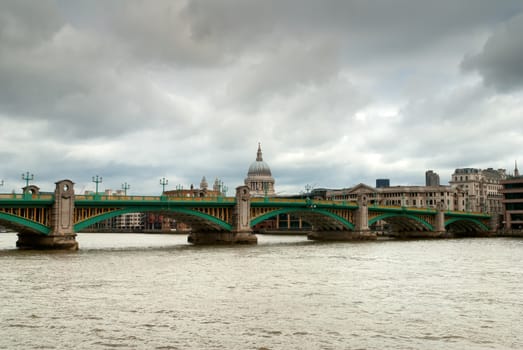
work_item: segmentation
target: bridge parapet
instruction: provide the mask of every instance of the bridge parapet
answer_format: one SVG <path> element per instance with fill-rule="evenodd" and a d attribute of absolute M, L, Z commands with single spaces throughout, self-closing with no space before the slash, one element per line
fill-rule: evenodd
<path fill-rule="evenodd" d="M 25 193 L 21 194 L 17 194 L 11 193 L 13 194 L 0 194 L 0 201 L 5 200 L 53 200 L 55 195 L 51 194 L 29 194 Z"/>
<path fill-rule="evenodd" d="M 489 218 L 492 216 L 491 215 L 487 213 L 477 212 L 454 211 L 445 211 L 445 214 L 451 216 L 459 216 L 468 217 Z"/>
<path fill-rule="evenodd" d="M 190 202 L 194 202 L 198 203 L 205 202 L 218 202 L 235 203 L 235 197 L 203 197 L 163 196 L 133 196 L 111 195 L 75 195 L 76 201 L 114 201 L 118 202 L 127 201 L 154 201 L 183 202 L 185 203 Z"/>
<path fill-rule="evenodd" d="M 301 198 L 291 198 L 269 197 L 255 197 L 251 198 L 251 203 L 295 203 L 293 204 L 300 203 L 328 204 L 338 205 L 345 206 L 345 205 L 352 206 L 357 206 L 357 202 L 353 201 L 338 201 L 321 199 Z"/>

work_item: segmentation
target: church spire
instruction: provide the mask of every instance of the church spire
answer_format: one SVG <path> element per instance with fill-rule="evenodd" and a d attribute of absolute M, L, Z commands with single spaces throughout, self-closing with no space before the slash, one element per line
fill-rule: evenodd
<path fill-rule="evenodd" d="M 519 171 L 517 165 L 517 160 L 515 160 L 515 166 L 514 175 L 515 177 L 519 177 L 520 175 L 519 176 Z"/>
<path fill-rule="evenodd" d="M 256 161 L 263 161 L 261 148 L 261 144 L 259 141 L 258 145 L 257 156 Z"/>

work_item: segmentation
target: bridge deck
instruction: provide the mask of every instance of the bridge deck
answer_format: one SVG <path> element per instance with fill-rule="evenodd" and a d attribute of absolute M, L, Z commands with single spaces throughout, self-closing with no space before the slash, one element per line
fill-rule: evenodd
<path fill-rule="evenodd" d="M 79 206 L 114 205 L 153 205 L 169 203 L 175 205 L 190 205 L 188 206 L 209 205 L 227 206 L 236 204 L 236 197 L 201 197 L 155 196 L 136 196 L 108 195 L 99 194 L 95 195 L 75 195 L 75 201 Z M 257 207 L 276 206 L 293 207 L 291 206 L 312 208 L 319 207 L 341 207 L 353 209 L 358 209 L 358 203 L 351 201 L 343 201 L 300 199 L 277 198 L 273 197 L 256 197 L 251 199 L 251 205 Z M 26 208 L 28 205 L 43 206 L 52 204 L 54 200 L 54 194 L 9 194 L 0 194 L 0 206 L 5 207 L 12 205 L 22 205 Z M 369 205 L 369 211 L 384 211 L 397 212 L 401 211 L 408 212 L 412 214 L 434 214 L 438 211 L 434 208 L 418 207 L 384 206 Z M 452 216 L 475 217 L 479 217 L 486 218 L 491 216 L 488 213 L 457 211 L 445 211 L 445 215 Z"/>

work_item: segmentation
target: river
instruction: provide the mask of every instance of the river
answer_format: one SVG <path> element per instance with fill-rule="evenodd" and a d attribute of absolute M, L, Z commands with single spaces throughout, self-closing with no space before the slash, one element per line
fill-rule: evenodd
<path fill-rule="evenodd" d="M 310 242 L 303 236 L 259 236 L 259 244 L 254 246 L 190 246 L 183 235 L 114 234 L 79 234 L 80 251 L 74 252 L 20 251 L 15 249 L 16 236 L 12 233 L 0 233 L 0 349 L 366 349 L 523 349 L 523 238 L 477 238 L 442 240 L 378 241 L 335 243 Z"/>

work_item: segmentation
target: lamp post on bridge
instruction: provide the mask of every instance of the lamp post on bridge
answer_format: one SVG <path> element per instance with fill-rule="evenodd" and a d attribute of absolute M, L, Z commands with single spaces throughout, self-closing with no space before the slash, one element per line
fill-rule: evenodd
<path fill-rule="evenodd" d="M 164 176 L 161 180 L 160 178 L 160 185 L 162 185 L 162 196 L 164 195 L 165 191 L 165 187 L 168 183 L 168 178 L 167 180 Z"/>
<path fill-rule="evenodd" d="M 217 200 L 221 201 L 222 193 L 222 188 L 223 182 L 217 178 L 216 177 L 215 183 L 217 186 Z"/>
<path fill-rule="evenodd" d="M 121 185 L 123 186 L 121 186 L 124 191 L 124 195 L 127 196 L 127 190 L 130 189 L 131 186 L 125 182 L 125 183 Z"/>
<path fill-rule="evenodd" d="M 2 180 L 4 179 L 0 180 L 0 187 L 4 185 L 4 180 Z"/>
<path fill-rule="evenodd" d="M 102 177 L 100 177 L 97 175 L 92 177 L 92 182 L 94 182 L 96 184 L 95 189 L 95 194 L 97 197 L 98 193 L 98 187 L 99 183 L 102 183 Z"/>
<path fill-rule="evenodd" d="M 27 170 L 26 174 L 22 174 L 22 178 L 25 182 L 26 180 L 26 189 L 29 185 L 29 181 L 30 181 L 34 180 L 34 175 L 29 173 Z M 3 182 L 2 180 L 2 184 L 3 186 Z"/>
<path fill-rule="evenodd" d="M 179 184 L 176 186 L 177 194 L 178 192 L 178 197 L 181 197 L 182 196 L 183 186 L 184 185 Z"/>
<path fill-rule="evenodd" d="M 228 187 L 222 182 L 221 183 L 221 188 L 223 196 L 226 197 L 227 191 L 228 191 Z"/>
<path fill-rule="evenodd" d="M 307 184 L 305 185 L 306 197 L 306 204 L 309 208 L 313 209 L 317 206 L 315 205 L 314 205 L 310 197 L 311 193 L 311 189 L 314 187 L 309 184 Z"/>
<path fill-rule="evenodd" d="M 307 184 L 305 185 L 306 197 L 309 198 L 310 196 L 310 192 L 312 188 L 313 187 L 309 184 Z"/>

